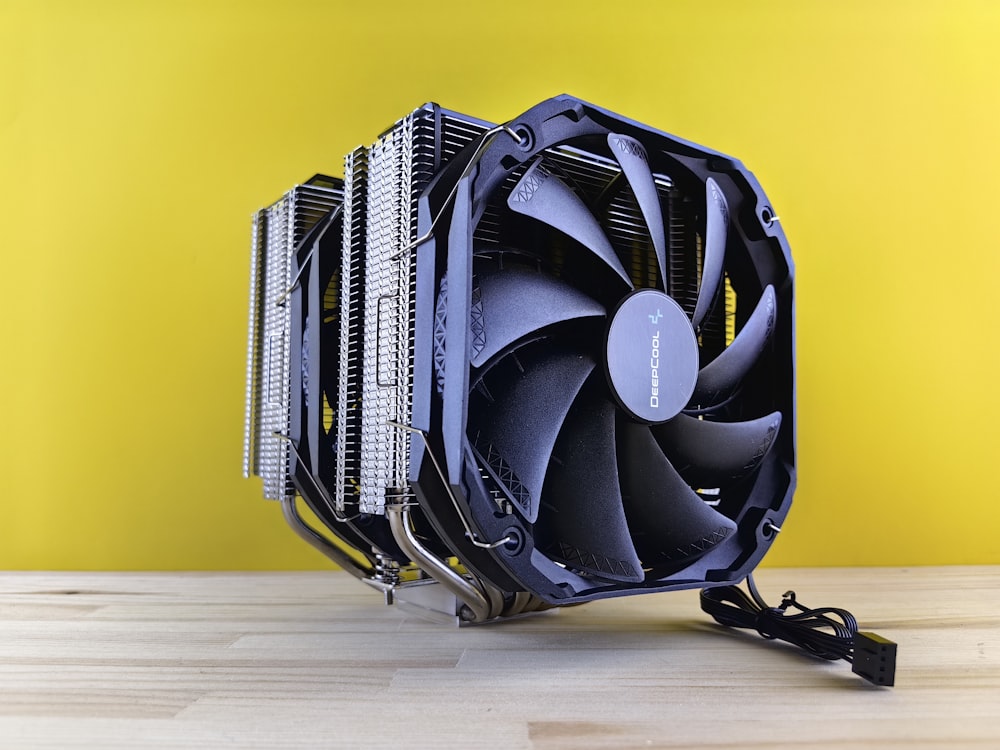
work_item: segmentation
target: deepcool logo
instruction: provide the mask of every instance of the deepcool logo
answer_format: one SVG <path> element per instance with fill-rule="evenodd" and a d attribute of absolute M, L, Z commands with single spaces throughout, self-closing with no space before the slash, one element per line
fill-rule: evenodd
<path fill-rule="evenodd" d="M 657 328 L 650 346 L 652 353 L 649 359 L 650 378 L 649 393 L 649 406 L 654 409 L 659 408 L 660 404 L 660 329 Z M 656 315 L 649 315 L 649 322 L 655 326 L 663 316 L 659 308 L 656 308 Z"/>
<path fill-rule="evenodd" d="M 651 377 L 651 388 L 649 404 L 651 408 L 658 408 L 659 404 L 658 392 L 660 355 L 660 330 L 657 328 L 651 339 L 651 357 L 650 361 Z M 658 308 L 655 316 L 651 314 L 649 317 L 654 326 L 662 316 Z"/>
<path fill-rule="evenodd" d="M 627 297 L 614 314 L 606 336 L 605 369 L 608 383 L 617 402 L 636 421 L 648 424 L 662 424 L 682 411 L 693 393 L 697 376 L 698 353 L 695 335 L 685 311 L 663 292 L 651 289 L 642 289 Z"/>

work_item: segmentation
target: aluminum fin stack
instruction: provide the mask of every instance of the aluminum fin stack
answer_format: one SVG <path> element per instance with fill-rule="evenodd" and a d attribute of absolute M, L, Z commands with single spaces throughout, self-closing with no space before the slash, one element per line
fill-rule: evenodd
<path fill-rule="evenodd" d="M 298 245 L 317 222 L 343 203 L 342 181 L 316 174 L 311 180 L 290 190 L 279 201 L 254 213 L 252 228 L 250 299 L 243 471 L 245 478 L 255 474 L 263 479 L 264 496 L 269 499 L 282 499 L 295 494 L 289 464 L 289 431 L 291 416 L 291 308 L 287 303 L 287 294 L 293 283 L 293 257 Z"/>

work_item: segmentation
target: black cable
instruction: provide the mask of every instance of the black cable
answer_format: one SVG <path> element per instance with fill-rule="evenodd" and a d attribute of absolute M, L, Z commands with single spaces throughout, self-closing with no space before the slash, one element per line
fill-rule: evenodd
<path fill-rule="evenodd" d="M 759 593 L 751 575 L 746 578 L 749 595 L 737 586 L 723 586 L 703 589 L 700 596 L 702 609 L 722 625 L 755 630 L 764 638 L 786 641 L 821 659 L 832 660 L 842 659 L 852 664 L 852 670 L 873 684 L 890 686 L 894 684 L 896 644 L 872 633 L 859 632 L 856 618 L 847 610 L 835 607 L 809 608 L 798 602 L 794 591 L 787 591 L 777 607 L 768 606 Z"/>

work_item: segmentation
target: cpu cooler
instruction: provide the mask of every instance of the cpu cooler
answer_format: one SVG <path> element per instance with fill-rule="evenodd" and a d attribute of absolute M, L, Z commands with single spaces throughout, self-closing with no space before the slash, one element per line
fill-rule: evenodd
<path fill-rule="evenodd" d="M 781 224 L 756 180 L 737 160 L 570 97 L 560 95 L 499 126 L 428 104 L 346 157 L 344 179 L 316 176 L 254 216 L 246 436 L 243 473 L 262 476 L 265 496 L 281 501 L 292 528 L 334 561 L 396 602 L 463 622 L 477 622 L 605 597 L 736 583 L 747 577 L 768 549 L 789 508 L 795 484 L 793 266 Z M 301 499 L 318 520 L 306 523 L 297 504 Z"/>

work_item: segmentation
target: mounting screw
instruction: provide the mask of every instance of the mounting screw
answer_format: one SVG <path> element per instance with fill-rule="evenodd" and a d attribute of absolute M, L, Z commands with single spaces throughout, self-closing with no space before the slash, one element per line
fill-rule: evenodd
<path fill-rule="evenodd" d="M 535 141 L 534 133 L 527 125 L 521 124 L 517 124 L 512 127 L 512 130 L 520 140 L 517 141 L 518 148 L 525 152 L 533 150 Z"/>
<path fill-rule="evenodd" d="M 469 606 L 463 604 L 459 610 L 458 615 L 461 620 L 465 622 L 476 622 L 476 615 Z"/>
<path fill-rule="evenodd" d="M 516 527 L 511 526 L 504 531 L 504 535 L 508 540 L 500 547 L 507 555 L 514 556 L 518 555 L 524 549 L 524 538 L 520 530 Z"/>

